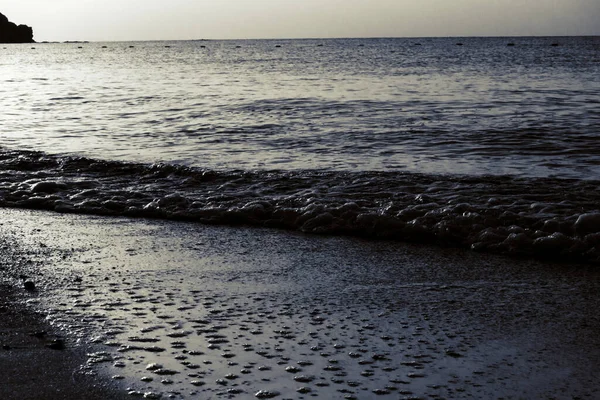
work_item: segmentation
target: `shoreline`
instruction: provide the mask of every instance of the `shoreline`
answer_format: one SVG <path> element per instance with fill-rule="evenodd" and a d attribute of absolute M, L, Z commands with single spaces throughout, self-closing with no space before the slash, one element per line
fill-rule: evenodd
<path fill-rule="evenodd" d="M 94 375 L 85 374 L 81 368 L 87 360 L 85 349 L 73 343 L 60 332 L 53 329 L 44 321 L 44 316 L 28 309 L 14 300 L 20 294 L 10 293 L 11 288 L 1 285 L 0 289 L 4 293 L 0 297 L 0 374 L 3 378 L 0 384 L 0 396 L 4 399 L 35 400 L 56 400 L 89 399 L 93 400 L 116 399 L 124 399 L 123 391 L 117 389 L 113 383 Z"/>
<path fill-rule="evenodd" d="M 334 237 L 318 237 L 266 229 L 218 227 L 175 222 L 80 216 L 3 208 L 2 231 L 11 236 L 35 265 L 22 267 L 41 274 L 35 277 L 40 302 L 30 302 L 26 308 L 43 312 L 49 325 L 78 349 L 94 348 L 95 356 L 87 358 L 87 366 L 111 387 L 116 383 L 132 389 L 133 394 L 171 395 L 175 398 L 252 397 L 261 390 L 280 394 L 274 398 L 305 397 L 349 398 L 415 396 L 439 396 L 453 398 L 501 396 L 508 397 L 592 398 L 600 392 L 593 366 L 600 366 L 600 321 L 595 312 L 600 304 L 600 274 L 592 267 L 549 264 L 424 246 Z M 146 367 L 152 363 L 161 364 L 164 375 Z M 16 269 L 9 280 L 17 291 L 18 274 Z M 64 377 L 39 377 L 64 384 Z"/>
<path fill-rule="evenodd" d="M 59 329 L 50 325 L 46 320 L 44 311 L 32 306 L 38 303 L 40 294 L 35 290 L 26 290 L 23 284 L 25 280 L 34 280 L 39 282 L 39 270 L 44 253 L 43 249 L 22 249 L 6 230 L 4 222 L 0 222 L 0 374 L 3 378 L 0 384 L 0 397 L 4 399 L 35 400 L 59 400 L 84 399 L 97 400 L 126 398 L 114 383 L 108 381 L 81 368 L 87 360 L 86 351 L 90 349 L 75 343 Z"/>

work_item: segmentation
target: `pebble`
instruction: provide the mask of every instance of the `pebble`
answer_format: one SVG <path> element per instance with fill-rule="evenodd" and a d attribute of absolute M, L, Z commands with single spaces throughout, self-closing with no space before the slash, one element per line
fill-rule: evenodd
<path fill-rule="evenodd" d="M 159 369 L 153 370 L 154 373 L 158 375 L 174 375 L 180 373 L 178 372 L 173 370 L 161 368 Z"/>
<path fill-rule="evenodd" d="M 268 399 L 273 398 L 279 395 L 279 392 L 266 390 L 261 390 L 255 393 L 255 397 L 261 399 Z"/>
<path fill-rule="evenodd" d="M 390 391 L 386 389 L 374 389 L 373 392 L 374 394 L 379 395 L 385 395 L 390 393 Z"/>
<path fill-rule="evenodd" d="M 295 381 L 303 383 L 308 383 L 313 381 L 315 377 L 311 376 L 303 375 L 298 375 L 300 376 L 295 376 L 294 379 Z"/>
<path fill-rule="evenodd" d="M 149 352 L 157 353 L 166 351 L 165 350 L 165 349 L 160 347 L 154 346 L 149 346 L 151 347 L 146 347 L 142 349 Z"/>
<path fill-rule="evenodd" d="M 576 231 L 579 235 L 583 235 L 598 232 L 600 232 L 600 213 L 590 213 L 586 214 L 583 214 L 579 216 L 574 225 Z"/>
<path fill-rule="evenodd" d="M 145 399 L 156 400 L 160 399 L 162 398 L 162 394 L 153 392 L 145 392 L 143 396 Z"/>
<path fill-rule="evenodd" d="M 458 358 L 462 357 L 462 355 L 455 351 L 449 350 L 445 352 L 446 355 L 454 358 Z"/>

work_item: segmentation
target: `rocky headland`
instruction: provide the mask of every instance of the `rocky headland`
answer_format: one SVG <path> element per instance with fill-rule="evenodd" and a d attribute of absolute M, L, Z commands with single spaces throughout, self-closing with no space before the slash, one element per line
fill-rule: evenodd
<path fill-rule="evenodd" d="M 8 20 L 6 16 L 0 13 L 0 43 L 34 43 L 33 36 L 33 29 L 25 24 L 18 25 Z"/>

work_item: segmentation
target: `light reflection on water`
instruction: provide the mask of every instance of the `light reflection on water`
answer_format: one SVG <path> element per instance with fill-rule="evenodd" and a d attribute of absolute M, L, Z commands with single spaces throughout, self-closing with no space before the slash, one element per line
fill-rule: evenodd
<path fill-rule="evenodd" d="M 268 41 L 168 42 L 123 43 L 41 44 L 34 50 L 27 46 L 11 45 L 2 50 L 0 95 L 2 136 L 0 146 L 60 153 L 76 153 L 96 158 L 148 162 L 163 161 L 210 168 L 283 169 L 398 170 L 434 173 L 495 174 L 596 178 L 600 175 L 596 142 L 600 124 L 597 94 L 600 90 L 597 38 L 564 38 L 560 47 L 550 47 L 551 38 L 521 38 L 515 47 L 507 47 L 505 39 L 463 39 L 464 46 L 456 47 L 453 39 L 420 40 L 422 46 L 415 46 L 416 39 L 297 41 Z"/>

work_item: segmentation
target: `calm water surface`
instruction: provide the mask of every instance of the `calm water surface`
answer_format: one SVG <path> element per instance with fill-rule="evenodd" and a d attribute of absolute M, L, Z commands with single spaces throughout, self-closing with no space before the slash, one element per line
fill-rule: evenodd
<path fill-rule="evenodd" d="M 17 149 L 35 149 L 53 153 L 83 154 L 94 158 L 147 162 L 159 161 L 210 168 L 278 169 L 393 170 L 448 174 L 501 174 L 587 178 L 600 178 L 598 137 L 600 128 L 600 38 L 469 38 L 461 39 L 398 39 L 223 41 L 59 44 L 7 45 L 0 51 L 0 125 L 2 129 L 0 145 Z"/>

